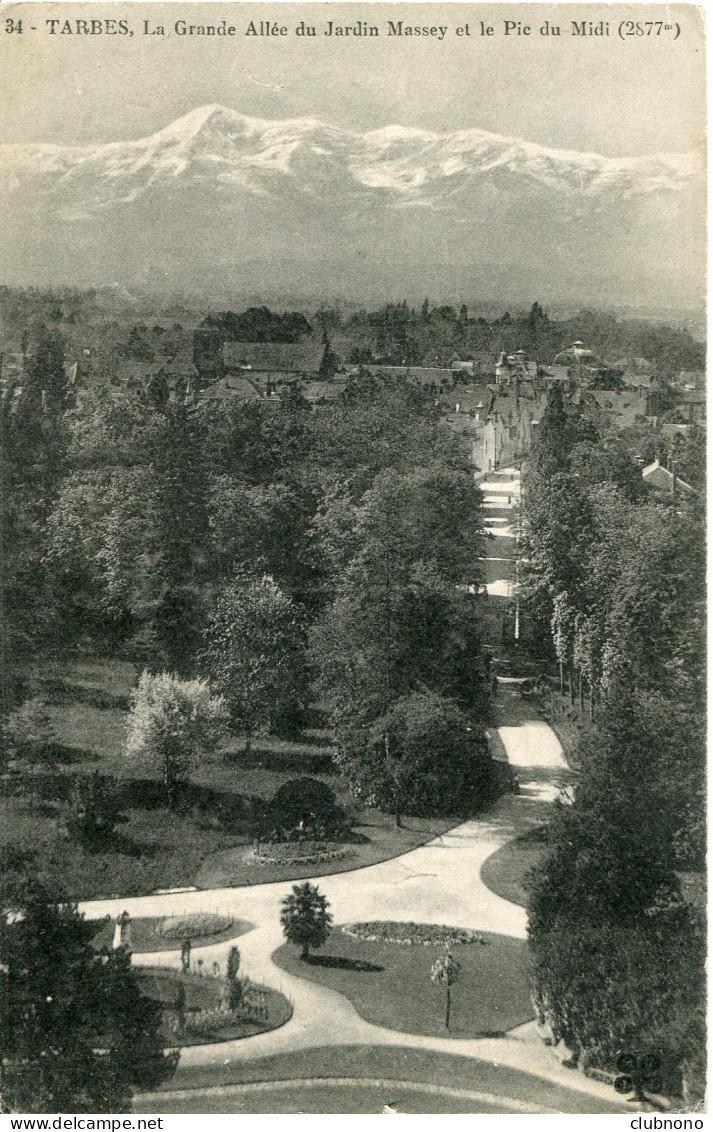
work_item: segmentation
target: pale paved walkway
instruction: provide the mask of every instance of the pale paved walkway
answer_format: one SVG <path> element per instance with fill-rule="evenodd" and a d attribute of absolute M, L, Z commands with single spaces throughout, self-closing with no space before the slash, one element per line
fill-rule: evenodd
<path fill-rule="evenodd" d="M 493 516 L 488 514 L 488 510 L 513 511 L 515 504 L 512 500 L 519 500 L 519 481 L 514 479 L 494 483 L 481 483 L 481 490 L 501 491 L 501 494 L 490 494 L 484 496 L 484 516 L 483 523 L 485 532 L 496 536 L 514 537 L 510 518 L 506 516 Z M 486 590 L 489 596 L 510 599 L 515 593 L 513 581 L 505 577 L 486 583 Z M 510 564 L 512 557 L 499 559 Z"/>
<path fill-rule="evenodd" d="M 500 1039 L 451 1039 L 412 1035 L 375 1026 L 363 1020 L 346 997 L 317 984 L 290 975 L 273 965 L 270 954 L 283 942 L 279 922 L 280 902 L 291 889 L 290 881 L 244 888 L 214 890 L 85 903 L 81 910 L 92 916 L 116 915 L 125 908 L 134 916 L 163 916 L 201 910 L 222 911 L 257 924 L 256 929 L 238 939 L 245 971 L 290 995 L 295 1007 L 292 1019 L 281 1029 L 248 1039 L 184 1050 L 180 1064 L 189 1066 L 237 1063 L 309 1047 L 358 1044 L 403 1046 L 469 1056 L 534 1075 L 559 1086 L 588 1094 L 588 1105 L 596 1096 L 608 1105 L 612 1103 L 612 1089 L 561 1067 L 554 1055 L 538 1038 L 531 1023 Z M 428 844 L 395 859 L 354 871 L 313 879 L 328 898 L 339 921 L 382 918 L 446 923 L 526 938 L 526 914 L 522 908 L 492 893 L 480 880 L 480 868 L 490 854 L 543 818 L 543 801 L 525 795 L 504 797 L 483 819 L 466 822 Z M 557 739 L 540 720 L 521 721 L 499 729 L 500 740 L 520 775 L 529 768 L 550 768 L 555 776 L 566 766 Z M 208 970 L 215 959 L 223 965 L 231 941 L 199 949 Z M 135 957 L 137 963 L 179 966 L 179 955 L 175 951 Z M 515 694 L 503 688 L 503 712 L 511 695 L 518 700 L 519 715 L 528 710 Z"/>
<path fill-rule="evenodd" d="M 489 596 L 500 597 L 508 599 L 512 597 L 515 591 L 514 584 L 512 581 L 505 579 L 498 579 L 497 581 L 486 583 L 486 589 Z"/>

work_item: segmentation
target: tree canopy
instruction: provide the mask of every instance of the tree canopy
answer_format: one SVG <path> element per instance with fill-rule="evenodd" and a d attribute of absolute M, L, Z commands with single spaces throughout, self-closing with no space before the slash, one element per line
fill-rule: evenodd
<path fill-rule="evenodd" d="M 329 906 L 325 896 L 308 881 L 292 887 L 292 893 L 283 900 L 280 918 L 284 933 L 288 941 L 301 947 L 301 958 L 308 960 L 310 948 L 319 948 L 325 943 L 329 935 L 332 922 L 332 917 L 328 910 Z"/>
<path fill-rule="evenodd" d="M 470 725 L 467 718 L 451 700 L 423 690 L 397 700 L 366 729 L 356 728 L 347 736 L 340 760 L 345 766 L 356 795 L 362 801 L 395 814 L 398 822 L 402 814 L 455 814 L 465 816 L 477 812 L 494 794 L 493 768 L 482 731 Z"/>
<path fill-rule="evenodd" d="M 249 738 L 300 708 L 305 688 L 304 621 L 302 611 L 269 576 L 258 578 L 239 575 L 218 594 L 209 619 L 202 659 L 214 685 L 224 698 L 234 727 Z"/>
<path fill-rule="evenodd" d="M 533 991 L 539 1016 L 583 1063 L 614 1069 L 617 1051 L 634 1048 L 662 1050 L 669 1065 L 665 1089 L 680 1091 L 684 1063 L 699 1074 L 703 1010 L 703 936 L 697 913 L 682 897 L 680 871 L 704 869 L 705 669 L 703 649 L 705 546 L 700 502 L 688 496 L 671 502 L 644 489 L 628 438 L 598 435 L 576 409 L 552 397 L 525 475 L 523 513 L 526 542 L 522 598 L 529 641 L 544 633 L 574 696 L 574 683 L 589 690 L 590 720 L 582 728 L 571 758 L 579 771 L 572 804 L 560 807 L 549 831 L 549 850 L 530 881 L 529 934 L 533 963 Z"/>
<path fill-rule="evenodd" d="M 0 1026 L 4 1111 L 31 1113 L 76 1112 L 129 1112 L 133 1089 L 153 1089 L 171 1076 L 177 1064 L 177 1056 L 164 1053 L 160 1030 L 161 1008 L 142 995 L 126 949 L 96 949 L 91 941 L 96 932 L 70 903 L 60 902 L 34 883 L 10 902 L 20 917 L 0 917 L 0 976 L 3 998 Z"/>

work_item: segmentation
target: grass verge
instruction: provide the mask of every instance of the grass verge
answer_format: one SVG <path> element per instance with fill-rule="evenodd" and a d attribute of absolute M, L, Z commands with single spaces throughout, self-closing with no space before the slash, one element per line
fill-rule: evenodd
<path fill-rule="evenodd" d="M 397 857 L 425 843 L 454 826 L 458 819 L 436 819 L 405 817 L 401 828 L 396 828 L 393 817 L 372 810 L 361 812 L 358 823 L 353 827 L 359 841 L 344 847 L 350 850 L 350 856 L 313 863 L 294 863 L 257 864 L 245 848 L 231 849 L 207 858 L 197 873 L 195 883 L 202 888 L 227 887 L 291 880 L 297 880 L 354 870 Z"/>
<path fill-rule="evenodd" d="M 136 1112 L 182 1112 L 285 1111 L 275 1094 L 269 1095 L 270 1109 L 231 1107 L 236 1102 L 213 1096 L 202 1098 L 202 1107 L 196 1107 L 196 1091 L 239 1083 L 286 1081 L 298 1084 L 300 1079 L 361 1078 L 375 1078 L 419 1082 L 485 1091 L 554 1109 L 563 1113 L 620 1113 L 626 1109 L 612 1091 L 611 1101 L 556 1084 L 549 1080 L 472 1056 L 463 1056 L 404 1046 L 337 1045 L 314 1047 L 249 1060 L 243 1059 L 226 1064 L 223 1056 L 217 1053 L 214 1062 L 197 1066 L 179 1066 L 176 1076 L 155 1093 L 137 1097 L 134 1106 Z M 306 1110 L 350 1113 L 352 1096 L 345 1096 L 345 1103 L 338 1108 Z M 384 1103 L 397 1100 L 397 1093 L 380 1093 Z M 444 1102 L 435 1112 L 451 1112 Z M 292 1095 L 289 1091 L 282 1096 L 282 1104 Z M 181 1100 L 181 1090 L 185 1090 L 185 1099 Z"/>
<path fill-rule="evenodd" d="M 527 907 L 528 897 L 527 877 L 532 868 L 541 861 L 547 850 L 547 845 L 542 838 L 542 830 L 536 829 L 527 834 L 507 843 L 488 857 L 481 867 L 480 876 L 485 885 L 498 896 L 523 907 Z"/>
<path fill-rule="evenodd" d="M 236 886 L 295 879 L 359 868 L 400 855 L 450 828 L 456 821 L 407 818 L 404 829 L 396 829 L 392 818 L 373 811 L 360 811 L 355 818 L 354 856 L 320 862 L 263 864 L 248 858 L 269 800 L 285 781 L 307 774 L 321 779 L 334 790 L 339 803 L 351 809 L 347 783 L 333 769 L 327 731 L 313 726 L 296 741 L 272 737 L 258 739 L 247 753 L 243 739 L 232 739 L 193 771 L 179 812 L 168 809 L 158 769 L 132 763 L 123 753 L 127 706 L 139 669 L 128 662 L 109 658 L 84 658 L 72 660 L 48 660 L 33 673 L 32 693 L 46 700 L 63 760 L 58 765 L 30 771 L 24 767 L 0 776 L 0 853 L 9 869 L 10 858 L 26 852 L 34 859 L 38 876 L 47 886 L 75 900 L 137 896 L 171 888 Z M 76 779 L 93 772 L 116 779 L 128 820 L 101 851 L 88 851 L 65 834 L 64 825 Z"/>
<path fill-rule="evenodd" d="M 347 996 L 362 1017 L 369 1022 L 389 1029 L 440 1037 L 466 1038 L 500 1035 L 533 1017 L 528 980 L 528 960 L 526 942 L 484 932 L 485 944 L 452 947 L 452 955 L 460 965 L 460 974 L 452 990 L 451 1025 L 445 1028 L 445 989 L 431 981 L 431 967 L 442 952 L 432 946 L 402 946 L 398 944 L 353 939 L 337 929 L 332 932 L 324 948 L 306 963 L 290 945 L 283 945 L 273 955 L 273 961 L 291 974 L 319 983 Z"/>

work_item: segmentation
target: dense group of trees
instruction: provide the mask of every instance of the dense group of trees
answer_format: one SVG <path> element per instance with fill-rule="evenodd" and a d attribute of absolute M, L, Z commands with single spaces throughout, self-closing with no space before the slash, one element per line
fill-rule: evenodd
<path fill-rule="evenodd" d="M 695 911 L 682 897 L 679 873 L 704 869 L 704 627 L 705 547 L 702 504 L 695 496 L 655 497 L 640 487 L 640 473 L 626 449 L 599 433 L 556 393 L 550 397 L 524 479 L 524 611 L 530 644 L 559 663 L 561 690 L 588 706 L 589 722 L 575 752 L 580 772 L 573 805 L 562 806 L 551 829 L 551 850 L 536 875 L 530 903 L 530 939 L 534 956 L 535 999 L 541 1016 L 581 1059 L 612 1065 L 617 1051 L 661 1050 L 680 1071 L 701 1060 L 703 932 Z"/>
<path fill-rule="evenodd" d="M 683 492 L 674 497 L 652 496 L 642 485 L 640 471 L 624 446 L 598 434 L 586 420 L 565 411 L 560 394 L 550 395 L 525 480 L 525 530 L 528 548 L 523 580 L 530 614 L 537 622 L 539 644 L 554 651 L 564 681 L 588 695 L 592 704 L 621 685 L 628 689 L 660 692 L 679 703 L 696 705 L 703 693 L 702 639 L 705 563 L 702 504 L 698 497 Z"/>
<path fill-rule="evenodd" d="M 184 682 L 206 676 L 223 699 L 234 730 L 245 736 L 299 727 L 315 677 L 337 728 L 341 764 L 361 797 L 391 805 L 393 793 L 372 770 L 367 791 L 363 764 L 377 758 L 371 730 L 392 711 L 405 712 L 415 736 L 424 696 L 438 698 L 446 743 L 465 766 L 461 739 L 482 755 L 475 778 L 484 774 L 482 729 L 488 712 L 487 668 L 479 643 L 479 600 L 455 587 L 477 580 L 480 526 L 479 495 L 460 450 L 424 391 L 389 381 L 376 385 L 356 377 L 338 404 L 315 411 L 298 395 L 284 398 L 279 407 L 258 403 L 200 403 L 193 411 L 177 403 L 128 395 L 118 403 L 98 391 L 67 412 L 54 397 L 32 401 L 37 440 L 33 449 L 22 434 L 25 399 L 5 406 L 9 487 L 6 524 L 17 511 L 28 526 L 8 532 L 18 563 L 5 594 L 12 595 L 23 557 L 30 557 L 32 601 L 18 615 L 16 666 L 52 641 L 115 652 L 145 664 L 148 679 L 172 672 L 178 682 L 162 690 L 161 708 L 175 722 L 197 697 Z M 452 790 L 445 756 L 440 764 L 441 793 L 412 787 L 396 808 L 447 809 L 472 805 L 473 792 Z M 162 728 L 152 697 L 157 689 L 141 683 L 133 713 L 143 721 L 132 738 L 132 750 L 142 748 L 141 730 Z M 57 339 L 35 351 L 36 387 L 48 390 L 63 363 Z M 169 743 L 186 744 L 177 723 L 176 738 L 164 738 L 163 764 L 167 785 L 183 778 Z M 47 438 L 55 433 L 62 440 L 56 459 Z M 32 489 L 34 510 L 29 524 L 26 492 Z"/>
<path fill-rule="evenodd" d="M 0 406 L 0 609 L 0 693 L 4 712 L 11 706 L 17 673 L 21 670 L 24 657 L 35 647 L 38 637 L 49 633 L 51 618 L 51 583 L 42 565 L 46 545 L 44 533 L 59 485 L 66 470 L 69 431 L 64 412 L 64 377 L 62 342 L 56 332 L 42 328 L 20 397 L 11 387 L 3 391 Z"/>
<path fill-rule="evenodd" d="M 321 691 L 329 705 L 338 735 L 339 759 L 359 798 L 393 812 L 471 812 L 487 795 L 488 766 L 482 730 L 488 714 L 488 672 L 481 646 L 478 604 L 455 586 L 477 579 L 480 532 L 479 501 L 469 476 L 457 468 L 436 467 L 382 471 L 356 506 L 332 495 L 318 518 L 336 549 L 333 599 L 311 631 L 311 653 Z"/>
<path fill-rule="evenodd" d="M 296 728 L 317 689 L 336 726 L 340 766 L 359 799 L 394 812 L 472 812 L 488 794 L 491 776 L 482 732 L 488 713 L 487 667 L 479 645 L 479 601 L 455 586 L 475 580 L 480 531 L 479 496 L 462 454 L 427 395 L 394 383 L 354 380 L 339 404 L 315 411 L 297 394 L 275 405 L 203 402 L 192 410 L 164 399 L 128 395 L 118 402 L 97 390 L 70 409 L 64 406 L 62 341 L 50 331 L 33 348 L 33 363 L 21 396 L 2 400 L 4 678 L 9 691 L 2 732 L 3 754 L 31 762 L 49 757 L 51 724 L 23 686 L 33 659 L 59 649 L 129 657 L 145 669 L 131 697 L 125 755 L 163 780 L 167 805 L 179 804 L 196 760 L 229 729 L 244 736 Z M 20 920 L 0 930 L 1 987 L 14 1011 L 15 1035 L 3 1034 L 3 1103 L 19 1111 L 126 1111 L 132 1088 L 156 1086 L 173 1068 L 160 1052 L 156 1010 L 140 996 L 124 953 L 97 954 L 80 916 L 24 876 Z M 345 836 L 347 817 L 323 784 L 301 779 L 276 794 L 267 814 L 278 834 L 304 827 L 313 836 Z M 108 845 L 125 817 L 117 784 L 95 774 L 75 788 L 62 830 L 91 850 Z M 288 930 L 303 946 L 316 945 L 315 928 L 302 932 L 303 908 L 295 907 Z M 317 908 L 318 936 L 328 926 L 326 911 Z"/>
<path fill-rule="evenodd" d="M 427 299 L 420 308 L 411 307 L 405 302 L 387 305 L 375 311 L 360 311 L 348 316 L 334 310 L 322 313 L 323 321 L 331 330 L 353 338 L 352 355 L 346 360 L 366 364 L 379 361 L 395 365 L 447 365 L 451 354 L 485 353 L 492 360 L 503 350 L 509 353 L 520 348 L 543 364 L 550 364 L 557 353 L 578 339 L 586 342 L 596 353 L 612 362 L 625 357 L 643 357 L 654 364 L 657 376 L 666 382 L 683 370 L 702 370 L 705 365 L 705 346 L 684 329 L 637 320 L 626 320 L 598 312 L 584 311 L 572 317 L 551 319 L 537 301 L 527 313 L 505 313 L 495 318 L 474 317 L 465 306 L 430 306 Z"/>
<path fill-rule="evenodd" d="M 431 391 L 363 373 L 353 375 L 337 402 L 314 411 L 295 389 L 278 404 L 205 401 L 190 409 L 161 395 L 113 400 L 98 389 L 69 409 L 65 407 L 63 342 L 55 329 L 38 331 L 21 396 L 8 391 L 1 406 L 2 655 L 3 714 L 18 749 L 46 749 L 38 705 L 22 706 L 22 680 L 33 657 L 57 646 L 111 652 L 139 662 L 146 670 L 133 696 L 128 756 L 155 761 L 173 801 L 199 753 L 229 727 L 246 737 L 296 727 L 315 695 L 334 723 L 338 763 L 358 800 L 391 813 L 471 814 L 491 795 L 493 779 L 483 731 L 489 716 L 489 666 L 481 644 L 481 602 L 465 588 L 477 582 L 482 533 L 479 496 L 460 448 L 442 421 Z M 593 718 L 577 753 L 581 771 L 574 804 L 557 812 L 550 851 L 535 881 L 530 910 L 536 998 L 540 1015 L 577 1053 L 603 1062 L 633 1043 L 678 1045 L 677 1059 L 695 1063 L 699 1048 L 700 924 L 681 896 L 679 873 L 702 866 L 704 545 L 700 501 L 685 494 L 669 501 L 646 494 L 633 455 L 648 438 L 617 437 L 596 427 L 553 394 L 543 415 L 524 484 L 523 622 L 530 647 L 559 666 L 561 685 Z M 466 310 L 425 304 L 418 313 L 403 303 L 345 321 L 337 311 L 322 311 L 325 374 L 335 363 L 330 336 L 346 329 L 392 361 L 441 361 L 449 349 L 527 349 L 540 356 L 581 335 L 603 353 L 659 353 L 664 373 L 701 364 L 692 339 L 626 337 L 620 323 L 554 324 L 536 304 L 523 319 L 473 320 Z M 258 341 L 296 341 L 310 330 L 304 319 L 258 309 L 206 323 L 205 332 Z M 106 836 L 123 815 L 95 782 L 74 798 L 70 821 L 87 844 Z M 90 1109 L 125 1104 L 118 1091 L 143 1080 L 131 1067 L 113 1084 L 91 1060 L 97 1032 L 80 1028 L 70 1054 L 104 1092 L 85 1094 Z M 16 1056 L 18 1106 L 57 1103 L 55 1076 L 39 1076 L 40 1099 L 29 1099 L 22 1050 Z M 93 971 L 81 931 L 68 911 L 66 952 Z M 274 822 L 288 826 L 295 814 L 282 798 Z M 129 345 L 140 352 L 153 333 L 140 326 Z M 129 975 L 111 967 L 120 1001 Z M 0 940 L 13 961 L 18 931 Z M 699 443 L 694 432 L 689 458 L 695 475 Z M 324 799 L 309 810 L 324 824 Z M 136 1021 L 150 1037 L 153 1021 Z"/>
<path fill-rule="evenodd" d="M 205 328 L 219 330 L 227 341 L 264 342 L 292 343 L 297 342 L 311 333 L 312 328 L 303 313 L 292 311 L 280 315 L 271 311 L 266 307 L 252 307 L 240 314 L 229 311 L 206 316 L 201 325 Z"/>
<path fill-rule="evenodd" d="M 281 590 L 272 577 L 255 578 L 237 576 L 219 592 L 210 615 L 206 635 L 206 645 L 199 661 L 210 676 L 212 684 L 224 698 L 234 729 L 246 737 L 247 750 L 253 734 L 272 729 L 279 730 L 300 713 L 307 696 L 304 613 L 301 606 Z"/>
<path fill-rule="evenodd" d="M 158 324 L 150 327 L 143 323 L 132 326 L 121 348 L 121 352 L 125 357 L 144 362 L 154 362 L 157 353 L 169 357 L 173 357 L 186 346 L 186 337 L 180 323 L 174 323 L 168 328 Z"/>
<path fill-rule="evenodd" d="M 2 1071 L 2 1111 L 30 1113 L 85 1112 L 123 1113 L 130 1110 L 133 1088 L 154 1089 L 174 1072 L 178 1055 L 163 1052 L 160 1006 L 142 995 L 128 950 L 97 949 L 91 944 L 98 926 L 87 923 L 74 907 L 32 882 L 13 892 L 4 883 L 0 895 L 4 912 L 0 919 L 0 1067 Z"/>

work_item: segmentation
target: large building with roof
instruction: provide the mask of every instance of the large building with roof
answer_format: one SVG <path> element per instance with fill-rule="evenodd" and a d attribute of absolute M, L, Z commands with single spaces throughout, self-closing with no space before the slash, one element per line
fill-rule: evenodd
<path fill-rule="evenodd" d="M 622 372 L 606 363 L 579 339 L 570 346 L 561 351 L 555 356 L 551 369 L 567 376 L 572 383 L 578 386 L 596 384 L 604 378 L 621 379 Z"/>
<path fill-rule="evenodd" d="M 226 372 L 233 373 L 249 370 L 261 372 L 271 371 L 303 375 L 317 375 L 324 351 L 324 344 L 319 340 L 310 339 L 295 343 L 225 342 L 222 347 L 223 361 Z"/>

